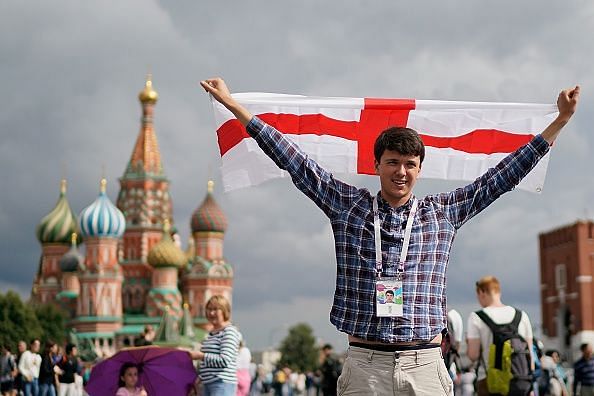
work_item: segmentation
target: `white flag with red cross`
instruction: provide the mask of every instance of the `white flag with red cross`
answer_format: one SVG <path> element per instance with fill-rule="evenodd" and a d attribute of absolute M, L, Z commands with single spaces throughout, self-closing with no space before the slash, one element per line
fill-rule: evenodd
<path fill-rule="evenodd" d="M 507 155 L 528 142 L 545 128 L 559 114 L 556 105 L 545 104 L 444 101 L 430 100 L 323 97 L 261 93 L 239 93 L 232 96 L 250 112 L 277 129 L 290 139 L 296 142 L 306 154 L 331 173 L 375 174 L 374 166 L 373 145 L 378 134 L 391 126 L 402 126 L 414 129 L 419 133 L 426 147 L 426 156 L 422 166 L 421 177 L 438 179 L 472 181 L 494 166 Z M 223 185 L 226 191 L 256 185 L 270 179 L 286 176 L 286 172 L 281 170 L 265 155 L 239 122 L 223 105 L 212 98 L 222 166 Z M 539 193 L 543 186 L 549 157 L 548 153 L 517 187 Z"/>

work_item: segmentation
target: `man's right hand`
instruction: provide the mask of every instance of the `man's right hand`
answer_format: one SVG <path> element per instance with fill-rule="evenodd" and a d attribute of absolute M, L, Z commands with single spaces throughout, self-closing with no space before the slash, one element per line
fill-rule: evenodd
<path fill-rule="evenodd" d="M 220 103 L 233 113 L 236 118 L 245 126 L 249 123 L 252 118 L 252 114 L 235 100 L 232 96 L 228 88 L 223 79 L 217 77 L 201 81 L 200 85 Z"/>

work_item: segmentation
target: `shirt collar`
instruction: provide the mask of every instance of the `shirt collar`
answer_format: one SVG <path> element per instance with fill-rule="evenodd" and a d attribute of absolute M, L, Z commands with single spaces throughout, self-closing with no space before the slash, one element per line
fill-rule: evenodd
<path fill-rule="evenodd" d="M 381 191 L 378 191 L 377 195 L 378 205 L 378 209 L 381 211 L 390 211 L 399 212 L 407 210 L 410 210 L 412 207 L 412 203 L 415 198 L 414 192 L 410 197 L 409 200 L 403 205 L 397 208 L 395 208 L 391 207 L 389 203 L 381 196 Z"/>

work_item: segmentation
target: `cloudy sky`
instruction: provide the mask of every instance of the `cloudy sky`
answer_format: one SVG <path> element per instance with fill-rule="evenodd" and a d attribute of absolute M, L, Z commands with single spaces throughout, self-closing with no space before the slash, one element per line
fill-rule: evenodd
<path fill-rule="evenodd" d="M 139 0 L 87 2 L 56 0 L 52 2 L 7 0 L 0 5 L 0 275 L 0 290 L 13 289 L 28 297 L 40 253 L 34 227 L 55 205 L 62 176 L 69 181 L 68 199 L 76 214 L 96 198 L 103 168 L 108 179 L 108 193 L 113 201 L 139 129 L 140 108 L 137 98 L 149 69 L 160 98 L 156 108 L 155 121 L 165 171 L 171 182 L 175 221 L 185 241 L 189 234 L 189 217 L 204 197 L 209 176 L 217 182 L 216 198 L 230 220 L 225 242 L 225 257 L 235 266 L 234 319 L 254 350 L 278 343 L 292 324 L 308 321 L 319 338 L 345 348 L 344 337 L 331 326 L 328 319 L 334 285 L 335 264 L 330 226 L 320 211 L 286 180 L 271 181 L 261 186 L 224 194 L 220 187 L 220 164 L 208 97 L 198 88 L 198 80 L 222 75 L 233 91 L 260 91 L 324 96 L 379 97 L 407 97 L 423 99 L 499 101 L 553 103 L 560 90 L 578 83 L 583 87 L 580 109 L 554 146 L 544 191 L 540 196 L 519 190 L 505 196 L 459 231 L 448 270 L 448 302 L 466 315 L 476 307 L 473 281 L 490 272 L 503 282 L 504 301 L 528 310 L 536 327 L 540 325 L 537 238 L 539 233 L 594 215 L 591 163 L 594 78 L 594 3 L 587 1 L 429 1 L 416 4 L 382 0 L 370 2 L 329 0 L 216 2 Z M 452 189 L 461 183 L 420 179 L 416 189 L 417 196 Z M 346 177 L 351 183 L 378 190 L 376 177 Z"/>

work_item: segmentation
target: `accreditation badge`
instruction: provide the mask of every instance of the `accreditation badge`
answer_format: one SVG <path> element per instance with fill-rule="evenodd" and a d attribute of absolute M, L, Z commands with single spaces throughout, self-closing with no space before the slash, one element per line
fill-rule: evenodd
<path fill-rule="evenodd" d="M 401 278 L 393 277 L 379 277 L 376 282 L 376 313 L 377 317 L 399 317 L 403 316 L 403 290 Z"/>

